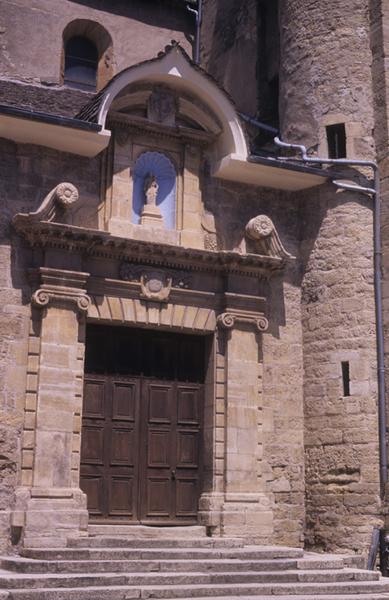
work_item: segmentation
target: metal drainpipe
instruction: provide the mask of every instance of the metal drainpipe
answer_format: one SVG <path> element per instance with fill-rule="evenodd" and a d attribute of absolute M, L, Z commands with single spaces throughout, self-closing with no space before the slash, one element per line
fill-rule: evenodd
<path fill-rule="evenodd" d="M 187 6 L 187 10 L 195 15 L 196 21 L 195 45 L 193 59 L 196 64 L 200 64 L 200 32 L 202 21 L 202 11 L 203 7 L 202 4 L 203 0 L 197 0 L 197 8 L 194 8 L 188 5 Z"/>
<path fill-rule="evenodd" d="M 385 380 L 384 337 L 382 299 L 382 282 L 381 278 L 382 260 L 381 237 L 381 215 L 380 182 L 378 164 L 372 161 L 340 159 L 317 158 L 308 156 L 306 147 L 302 145 L 285 143 L 275 136 L 274 141 L 280 147 L 295 150 L 301 154 L 301 158 L 283 157 L 282 161 L 291 160 L 306 163 L 366 167 L 372 169 L 374 176 L 374 188 L 369 188 L 358 185 L 344 183 L 340 181 L 332 181 L 336 186 L 343 189 L 369 194 L 374 198 L 373 210 L 374 252 L 374 278 L 375 300 L 376 330 L 377 356 L 378 393 L 379 448 L 380 464 L 380 478 L 381 498 L 385 496 L 385 489 L 388 478 L 387 438 L 386 423 Z"/>

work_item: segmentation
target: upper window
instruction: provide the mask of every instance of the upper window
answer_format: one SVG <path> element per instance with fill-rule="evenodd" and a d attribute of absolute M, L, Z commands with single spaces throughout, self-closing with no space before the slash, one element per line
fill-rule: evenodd
<path fill-rule="evenodd" d="M 66 44 L 65 49 L 64 83 L 75 88 L 88 91 L 96 91 L 98 59 L 98 52 L 95 44 L 85 37 L 79 36 L 74 36 L 69 39 Z"/>

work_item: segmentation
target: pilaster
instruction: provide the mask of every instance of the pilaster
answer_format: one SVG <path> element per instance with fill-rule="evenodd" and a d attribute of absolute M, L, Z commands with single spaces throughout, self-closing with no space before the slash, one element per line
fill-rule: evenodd
<path fill-rule="evenodd" d="M 85 494 L 79 489 L 78 478 L 74 473 L 77 469 L 77 450 L 79 455 L 79 433 L 81 420 L 83 372 L 83 344 L 81 339 L 84 316 L 91 302 L 85 292 L 88 274 L 54 269 L 40 268 L 38 275 L 40 286 L 32 295 L 32 330 L 30 347 L 31 371 L 27 379 L 25 433 L 29 446 L 23 457 L 21 486 L 17 490 L 17 500 L 13 518 L 13 526 L 21 529 L 24 545 L 30 547 L 63 545 L 67 537 L 77 535 L 86 530 L 88 519 Z"/>
<path fill-rule="evenodd" d="M 225 454 L 224 458 L 225 480 L 224 501 L 221 516 L 221 529 L 223 534 L 242 537 L 249 541 L 264 542 L 268 541 L 273 531 L 273 515 L 271 507 L 271 500 L 266 494 L 262 482 L 261 461 L 263 445 L 261 416 L 262 406 L 262 384 L 261 335 L 269 327 L 264 315 L 248 308 L 244 310 L 236 306 L 219 315 L 218 324 L 225 334 Z"/>

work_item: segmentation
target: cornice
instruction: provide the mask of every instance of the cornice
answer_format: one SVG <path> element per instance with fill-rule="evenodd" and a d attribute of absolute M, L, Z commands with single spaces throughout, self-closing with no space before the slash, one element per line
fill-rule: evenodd
<path fill-rule="evenodd" d="M 136 240 L 114 236 L 107 232 L 63 224 L 44 221 L 36 222 L 16 219 L 13 226 L 28 242 L 34 248 L 54 248 L 72 252 L 77 252 L 85 256 L 114 259 L 121 261 L 128 261 L 132 263 L 201 272 L 209 272 L 225 274 L 239 274 L 263 279 L 267 279 L 284 268 L 286 260 L 282 258 L 252 254 L 242 254 L 231 251 L 212 251 L 188 248 L 159 243 Z"/>

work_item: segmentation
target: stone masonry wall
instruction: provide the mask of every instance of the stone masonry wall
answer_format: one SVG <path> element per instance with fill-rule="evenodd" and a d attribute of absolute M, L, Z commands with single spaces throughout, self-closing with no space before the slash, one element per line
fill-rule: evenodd
<path fill-rule="evenodd" d="M 112 39 L 112 50 L 104 56 L 104 65 L 108 78 L 130 66 L 157 56 L 173 39 L 179 42 L 191 57 L 194 26 L 194 16 L 183 8 L 165 1 L 145 2 L 141 0 L 122 1 L 113 3 L 106 0 L 96 3 L 73 0 L 62 0 L 58 3 L 51 0 L 22 0 L 16 4 L 9 0 L 0 0 L 0 102 L 13 106 L 17 106 L 60 115 L 73 116 L 91 99 L 89 92 L 72 89 L 62 85 L 63 55 L 63 31 L 74 20 L 89 21 L 103 27 Z"/>
<path fill-rule="evenodd" d="M 9 441 L 2 445 L 3 465 L 2 510 L 12 505 L 22 449 L 21 432 L 23 417 L 27 370 L 30 288 L 27 278 L 27 268 L 39 262 L 39 253 L 34 257 L 12 230 L 10 221 L 15 212 L 35 210 L 49 190 L 61 181 L 69 180 L 80 189 L 82 220 L 92 226 L 97 227 L 96 213 L 99 200 L 99 184 L 100 158 L 89 160 L 27 145 L 18 145 L 2 140 L 1 149 L 2 158 L 1 195 L 3 199 L 2 241 L 5 260 L 3 265 L 8 289 L 4 292 L 6 299 L 0 320 L 0 327 L 8 332 L 3 341 L 4 349 L 1 356 L 2 382 L 9 405 L 1 420 L 0 435 L 7 436 Z M 261 459 L 262 481 L 274 512 L 275 535 L 268 541 L 296 545 L 301 544 L 304 510 L 302 367 L 299 274 L 298 263 L 292 261 L 283 274 L 264 284 L 263 294 L 269 294 L 268 316 L 270 323 L 270 330 L 262 336 L 263 360 L 263 414 L 258 415 L 258 422 L 263 424 L 264 453 Z M 234 232 L 244 230 L 244 226 L 251 217 L 264 213 L 272 218 L 288 251 L 297 256 L 298 248 L 298 205 L 279 192 L 213 180 L 202 186 L 207 209 L 215 211 L 216 226 L 233 247 L 241 240 L 234 240 Z M 9 538 L 7 514 L 3 512 L 3 521 L 0 520 L 0 537 L 4 540 Z"/>
<path fill-rule="evenodd" d="M 191 55 L 191 44 L 186 38 L 186 34 L 191 34 L 194 27 L 194 17 L 180 8 L 174 7 L 165 2 L 146 2 L 139 0 L 112 2 L 106 0 L 96 3 L 73 0 L 63 0 L 56 2 L 49 0 L 21 0 L 16 4 L 8 0 L 0 0 L 0 37 L 1 41 L 0 64 L 0 73 L 2 77 L 26 82 L 43 83 L 47 85 L 59 85 L 61 80 L 62 33 L 67 25 L 76 19 L 91 20 L 103 26 L 111 37 L 113 46 L 113 74 L 141 61 L 154 57 L 173 39 L 177 39 Z"/>
<path fill-rule="evenodd" d="M 17 145 L 0 138 L 0 194 L 1 202 L 0 225 L 0 295 L 1 299 L 0 314 L 0 394 L 1 400 L 0 423 L 0 467 L 1 477 L 0 500 L 0 549 L 4 550 L 9 538 L 9 509 L 12 504 L 22 452 L 29 450 L 28 441 L 21 436 L 24 416 L 27 371 L 33 377 L 34 369 L 32 363 L 27 367 L 31 291 L 27 277 L 27 268 L 34 266 L 34 258 L 11 227 L 11 221 L 13 214 L 36 210 L 47 193 L 61 181 L 71 180 L 79 188 L 80 194 L 86 201 L 83 210 L 90 214 L 89 204 L 94 204 L 94 214 L 99 196 L 99 158 L 90 160 L 74 156 L 60 155 L 54 151 L 27 145 Z"/>
<path fill-rule="evenodd" d="M 350 124 L 347 136 L 355 138 L 354 151 L 358 157 L 369 158 L 374 150 L 373 136 L 373 102 L 371 80 L 371 67 L 369 12 L 369 0 L 350 0 L 341 3 L 336 0 L 323 1 L 285 0 L 280 7 L 281 51 L 280 98 L 281 131 L 284 140 L 304 143 L 307 147 L 317 150 L 324 126 L 330 117 L 335 117 L 335 122 L 345 122 Z"/>
<path fill-rule="evenodd" d="M 254 115 L 257 109 L 257 0 L 247 0 L 243 3 L 239 0 L 204 0 L 203 7 L 203 22 L 201 30 L 201 66 L 214 77 L 225 90 L 231 95 L 239 110 Z"/>
<path fill-rule="evenodd" d="M 267 317 L 269 321 L 269 330 L 262 335 L 263 389 L 263 409 L 259 419 L 263 429 L 263 453 L 261 464 L 264 488 L 270 500 L 273 512 L 274 534 L 267 542 L 295 546 L 302 546 L 305 515 L 304 482 L 304 447 L 303 396 L 302 392 L 303 372 L 300 285 L 301 275 L 298 261 L 291 260 L 283 274 L 272 278 L 262 291 L 267 297 Z M 229 249 L 239 245 L 239 237 L 249 219 L 259 214 L 266 214 L 271 217 L 287 251 L 298 258 L 299 246 L 299 200 L 280 192 L 214 180 L 203 188 L 207 209 L 214 212 L 217 232 L 229 242 Z"/>
<path fill-rule="evenodd" d="M 303 321 L 305 439 L 306 451 L 307 543 L 313 547 L 332 550 L 348 548 L 358 550 L 365 549 L 370 542 L 372 526 L 379 521 L 378 431 L 376 403 L 376 371 L 371 200 L 367 197 L 338 192 L 332 187 L 323 187 L 318 194 L 312 189 L 301 195 L 302 312 Z M 281 29 L 281 128 L 284 141 L 303 143 L 314 153 L 327 157 L 326 125 L 345 122 L 348 158 L 373 159 L 375 150 L 373 136 L 374 122 L 370 40 L 369 1 L 351 0 L 347 3 L 286 0 L 281 5 L 280 23 Z M 351 382 L 349 398 L 343 395 L 341 362 L 349 362 Z"/>
<path fill-rule="evenodd" d="M 306 525 L 306 542 L 309 547 L 330 551 L 342 549 L 366 551 L 370 543 L 373 526 L 381 523 L 380 514 L 375 328 L 373 276 L 372 215 L 370 199 L 343 191 L 337 194 L 329 186 L 321 188 L 319 196 L 306 192 L 302 201 L 301 238 L 301 251 L 304 274 L 302 285 L 302 316 L 304 352 L 304 374 L 307 520 Z M 344 393 L 341 362 L 349 363 L 350 385 L 349 396 Z"/>

